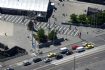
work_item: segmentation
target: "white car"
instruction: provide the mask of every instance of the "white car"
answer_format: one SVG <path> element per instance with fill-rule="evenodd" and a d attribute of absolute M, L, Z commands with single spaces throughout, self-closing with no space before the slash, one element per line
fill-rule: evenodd
<path fill-rule="evenodd" d="M 0 65 L 0 69 L 1 68 L 4 66 Z"/>
<path fill-rule="evenodd" d="M 82 47 L 77 47 L 76 51 L 78 52 L 82 52 L 85 51 L 85 48 L 81 46 Z"/>
<path fill-rule="evenodd" d="M 64 48 L 60 48 L 61 51 L 65 50 L 69 50 L 68 49 L 67 47 L 62 47 Z"/>

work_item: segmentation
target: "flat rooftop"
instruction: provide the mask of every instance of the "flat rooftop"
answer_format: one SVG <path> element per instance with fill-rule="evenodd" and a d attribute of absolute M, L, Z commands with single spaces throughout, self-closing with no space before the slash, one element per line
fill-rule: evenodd
<path fill-rule="evenodd" d="M 36 11 L 41 11 L 46 12 L 48 7 L 49 1 L 50 0 L 0 0 L 0 7 L 3 8 L 17 9 L 22 10 Z"/>

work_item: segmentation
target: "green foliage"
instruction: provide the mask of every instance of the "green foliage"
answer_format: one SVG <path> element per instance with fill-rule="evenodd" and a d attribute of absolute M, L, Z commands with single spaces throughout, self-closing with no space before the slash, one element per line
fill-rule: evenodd
<path fill-rule="evenodd" d="M 84 14 L 82 14 L 78 16 L 74 14 L 70 15 L 71 19 L 71 22 L 74 24 L 80 24 L 80 23 L 84 25 L 84 24 L 87 25 L 95 25 L 93 26 L 98 25 L 98 26 L 104 24 L 105 22 L 105 11 L 101 11 L 103 12 L 99 12 L 99 13 L 88 16 Z"/>
<path fill-rule="evenodd" d="M 78 21 L 77 15 L 76 14 L 72 14 L 71 16 L 70 14 L 71 22 L 73 23 L 77 23 Z"/>
<path fill-rule="evenodd" d="M 57 34 L 53 29 L 48 35 L 48 39 L 51 40 L 57 39 Z"/>
<path fill-rule="evenodd" d="M 96 14 L 96 21 L 97 25 L 103 25 L 101 24 L 105 23 L 105 12 L 100 13 Z"/>
<path fill-rule="evenodd" d="M 42 28 L 38 30 L 36 38 L 39 42 L 46 42 L 46 38 L 44 30 Z"/>
<path fill-rule="evenodd" d="M 80 15 L 79 15 L 78 19 L 79 23 L 83 23 L 81 24 L 87 23 L 87 16 L 84 14 Z"/>

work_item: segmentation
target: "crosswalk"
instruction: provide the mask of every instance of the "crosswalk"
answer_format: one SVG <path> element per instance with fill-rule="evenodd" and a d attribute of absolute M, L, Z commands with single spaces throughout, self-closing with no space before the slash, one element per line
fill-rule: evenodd
<path fill-rule="evenodd" d="M 30 20 L 25 18 L 24 16 L 14 15 L 2 14 L 0 16 L 2 17 L 0 19 L 5 21 L 14 23 L 27 25 L 30 21 Z"/>
<path fill-rule="evenodd" d="M 51 32 L 52 30 L 56 30 L 58 34 L 66 35 L 71 36 L 77 36 L 79 32 L 79 30 L 74 28 L 75 29 L 69 29 L 69 27 L 67 27 L 60 25 L 50 24 L 42 22 L 41 23 L 37 23 L 36 25 L 37 29 L 44 28 L 42 29 L 46 29 L 50 28 Z"/>
<path fill-rule="evenodd" d="M 50 30 L 56 30 L 58 34 L 72 36 L 77 36 L 79 31 L 80 30 L 74 29 L 76 28 L 72 29 L 69 29 L 69 27 L 67 27 L 60 25 L 55 25 L 54 23 L 52 24 L 41 22 L 42 23 L 38 22 L 35 26 L 37 30 L 41 28 L 45 29 L 49 29 L 50 27 Z M 19 24 L 27 25 L 30 21 L 30 19 L 25 18 L 25 16 L 14 15 L 2 14 L 0 16 L 1 16 L 0 20 L 1 18 L 2 20 L 14 23 Z"/>

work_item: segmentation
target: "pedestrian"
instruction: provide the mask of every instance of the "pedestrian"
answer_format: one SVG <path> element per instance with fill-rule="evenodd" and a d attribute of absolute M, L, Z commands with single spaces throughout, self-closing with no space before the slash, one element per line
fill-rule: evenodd
<path fill-rule="evenodd" d="M 61 3 L 56 3 L 59 5 Z"/>
<path fill-rule="evenodd" d="M 29 38 L 29 36 L 26 37 Z"/>
<path fill-rule="evenodd" d="M 61 14 L 65 17 L 65 13 Z"/>
<path fill-rule="evenodd" d="M 88 32 L 87 33 L 88 35 Z"/>
<path fill-rule="evenodd" d="M 56 22 L 57 20 L 57 18 L 53 18 L 55 19 Z"/>
<path fill-rule="evenodd" d="M 54 11 L 55 13 L 55 8 Z"/>
<path fill-rule="evenodd" d="M 7 36 L 6 32 L 5 35 L 6 36 Z"/>
<path fill-rule="evenodd" d="M 22 20 L 23 23 L 25 19 L 25 16 Z"/>
<path fill-rule="evenodd" d="M 76 30 L 77 30 L 76 26 L 75 29 Z"/>
<path fill-rule="evenodd" d="M 52 15 L 52 18 L 54 18 L 54 15 Z"/>
<path fill-rule="evenodd" d="M 64 6 L 64 4 L 61 5 Z"/>
<path fill-rule="evenodd" d="M 82 32 L 78 33 L 78 37 L 81 38 L 81 33 Z"/>
<path fill-rule="evenodd" d="M 6 20 L 5 17 L 4 20 Z"/>

